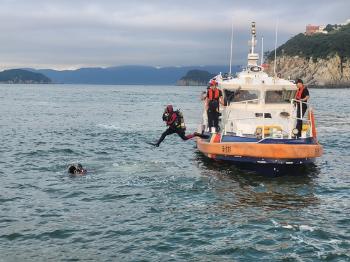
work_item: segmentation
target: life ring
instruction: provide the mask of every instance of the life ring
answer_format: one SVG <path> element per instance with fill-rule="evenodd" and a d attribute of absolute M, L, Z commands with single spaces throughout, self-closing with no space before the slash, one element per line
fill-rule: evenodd
<path fill-rule="evenodd" d="M 253 72 L 257 72 L 261 71 L 261 68 L 258 66 L 254 66 L 249 69 Z"/>

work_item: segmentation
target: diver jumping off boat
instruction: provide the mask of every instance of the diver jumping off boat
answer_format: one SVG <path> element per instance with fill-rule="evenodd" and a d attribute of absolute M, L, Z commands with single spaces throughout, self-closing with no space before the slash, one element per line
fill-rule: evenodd
<path fill-rule="evenodd" d="M 204 138 L 208 138 L 208 136 L 195 132 L 193 134 L 185 135 L 186 128 L 185 126 L 183 114 L 178 110 L 174 111 L 173 107 L 172 105 L 168 105 L 165 109 L 162 118 L 168 127 L 163 133 L 159 139 L 156 143 L 148 143 L 150 144 L 159 147 L 160 143 L 164 140 L 166 136 L 176 133 L 177 134 L 185 141 L 191 139 L 196 136 L 199 137 Z"/>

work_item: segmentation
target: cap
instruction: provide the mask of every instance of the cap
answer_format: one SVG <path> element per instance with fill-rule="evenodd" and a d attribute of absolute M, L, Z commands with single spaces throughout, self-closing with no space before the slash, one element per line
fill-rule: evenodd
<path fill-rule="evenodd" d="M 211 80 L 210 82 L 210 86 L 217 86 L 217 82 L 215 80 Z"/>

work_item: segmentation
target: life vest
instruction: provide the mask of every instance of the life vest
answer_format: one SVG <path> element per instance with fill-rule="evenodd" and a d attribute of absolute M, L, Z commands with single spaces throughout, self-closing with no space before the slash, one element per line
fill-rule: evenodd
<path fill-rule="evenodd" d="M 303 84 L 301 88 L 297 90 L 296 94 L 295 99 L 299 100 L 303 97 L 301 97 L 303 92 L 305 88 L 305 87 Z"/>
<path fill-rule="evenodd" d="M 210 100 L 217 100 L 219 98 L 220 92 L 219 94 L 219 89 L 216 88 L 215 90 L 211 89 L 209 89 L 208 94 L 209 101 Z"/>

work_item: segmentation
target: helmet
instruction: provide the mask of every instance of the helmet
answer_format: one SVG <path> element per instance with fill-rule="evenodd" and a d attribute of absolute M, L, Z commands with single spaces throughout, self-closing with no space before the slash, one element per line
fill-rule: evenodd
<path fill-rule="evenodd" d="M 171 105 L 167 105 L 166 109 L 165 110 L 166 112 L 171 113 L 173 112 L 173 106 Z"/>

